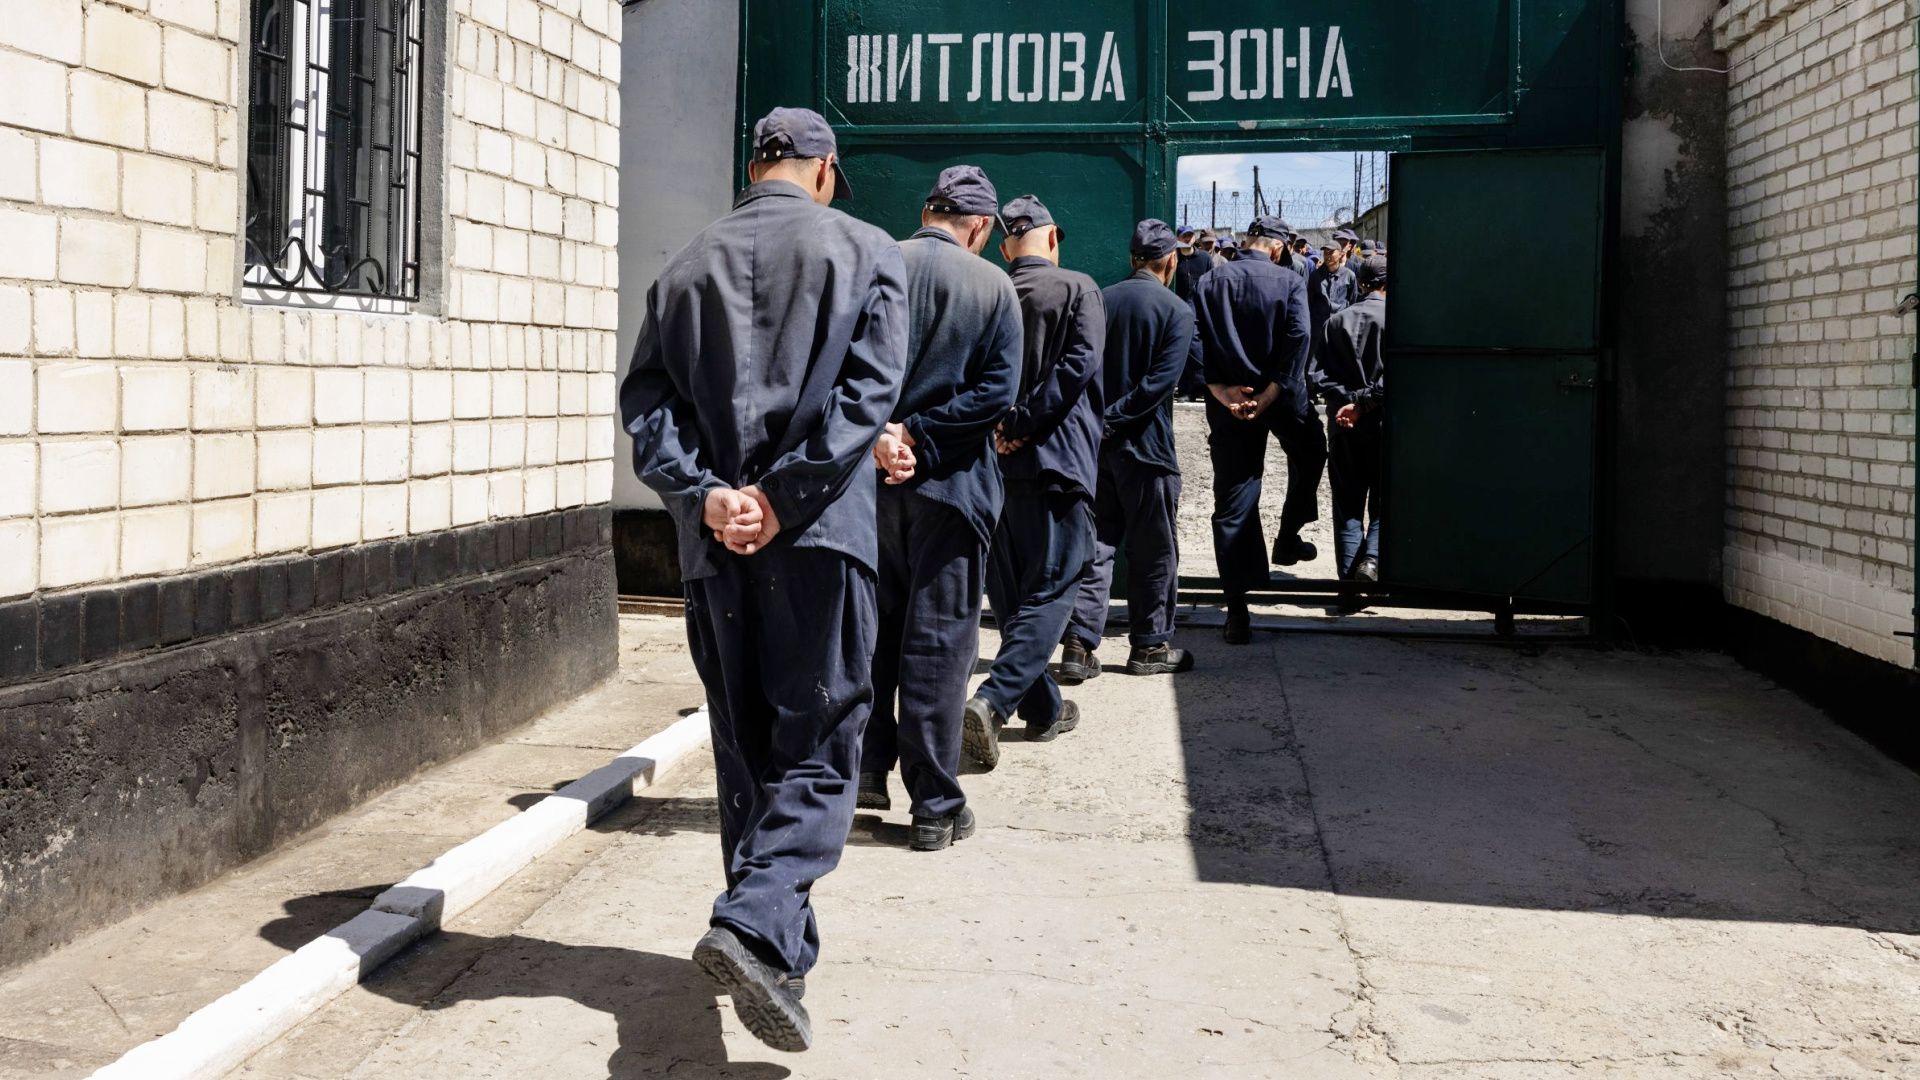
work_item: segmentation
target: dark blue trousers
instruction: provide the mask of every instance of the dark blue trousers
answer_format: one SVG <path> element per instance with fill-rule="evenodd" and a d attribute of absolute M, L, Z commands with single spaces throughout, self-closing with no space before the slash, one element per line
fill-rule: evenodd
<path fill-rule="evenodd" d="M 1010 482 L 988 562 L 987 593 L 1000 630 L 1001 643 L 988 678 L 978 691 L 1000 714 L 1042 724 L 1051 722 L 1059 713 L 1063 699 L 1047 665 L 1066 630 L 1092 550 L 1093 534 L 1089 504 L 1084 495 L 1023 489 Z"/>
<path fill-rule="evenodd" d="M 904 488 L 882 484 L 878 492 L 879 571 L 877 577 L 879 635 L 873 663 L 874 709 L 866 731 L 861 768 L 868 773 L 887 773 L 898 760 L 915 816 L 944 817 L 958 813 L 966 801 L 958 779 L 963 710 L 978 649 L 987 546 L 958 510 Z"/>
<path fill-rule="evenodd" d="M 715 901 L 711 921 L 746 935 L 767 960 L 797 974 L 810 970 L 818 958 L 818 932 L 810 901 L 811 884 L 837 866 L 854 814 L 862 737 L 873 699 L 871 672 L 876 632 L 875 579 L 863 565 L 835 551 L 777 545 L 750 556 L 720 555 L 718 575 L 686 583 L 686 619 L 692 656 L 707 691 L 718 784 L 721 841 L 727 888 Z"/>
<path fill-rule="evenodd" d="M 1382 432 L 1379 414 L 1363 415 L 1352 429 L 1343 428 L 1329 420 L 1329 475 L 1333 518 L 1338 549 L 1337 569 L 1341 578 L 1348 578 L 1360 557 L 1379 557 L 1380 527 L 1380 481 L 1382 465 Z"/>
<path fill-rule="evenodd" d="M 1092 562 L 1080 589 L 1071 624 L 1071 634 L 1090 650 L 1099 645 L 1109 609 L 1116 551 L 1125 542 L 1128 562 L 1128 608 L 1131 646 L 1139 649 L 1165 644 L 1173 635 L 1178 592 L 1178 550 L 1176 522 L 1182 477 L 1177 472 L 1143 464 L 1129 454 L 1117 449 L 1102 452 L 1094 513 L 1096 542 Z"/>
<path fill-rule="evenodd" d="M 1259 511 L 1268 437 L 1278 440 L 1286 457 L 1288 470 L 1287 489 L 1280 526 L 1284 535 L 1294 533 L 1318 517 L 1318 489 L 1328 458 L 1326 433 L 1310 405 L 1303 414 L 1279 402 L 1255 420 L 1236 419 L 1211 396 L 1207 403 L 1210 455 L 1214 472 L 1214 511 L 1212 519 L 1216 559 L 1224 591 L 1230 595 L 1265 586 L 1270 579 L 1269 556 Z"/>

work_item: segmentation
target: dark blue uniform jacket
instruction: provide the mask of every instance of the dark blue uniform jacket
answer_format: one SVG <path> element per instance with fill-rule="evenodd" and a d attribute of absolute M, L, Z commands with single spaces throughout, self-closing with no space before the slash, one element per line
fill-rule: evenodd
<path fill-rule="evenodd" d="M 671 259 L 648 294 L 646 316 L 621 393 L 622 422 L 633 436 L 636 472 L 662 499 L 678 525 L 682 577 L 688 581 L 713 575 L 721 548 L 703 522 L 704 501 L 710 489 L 758 484 L 779 517 L 783 530 L 773 543 L 833 549 L 874 568 L 877 558 L 872 448 L 898 399 L 906 362 L 908 319 L 904 267 L 898 244 L 877 228 L 811 201 L 797 185 L 773 179 L 748 186 L 730 213 L 707 228 Z"/>
<path fill-rule="evenodd" d="M 1332 411 L 1350 403 L 1362 406 L 1363 411 L 1371 411 L 1383 404 L 1385 391 L 1384 338 L 1386 303 L 1384 294 L 1372 293 L 1331 317 L 1325 329 L 1325 342 L 1315 372 L 1315 383 Z"/>
<path fill-rule="evenodd" d="M 999 460 L 992 443 L 992 431 L 1014 402 L 1022 365 L 1022 318 L 1019 299 L 1008 277 L 983 259 L 969 253 L 945 231 L 927 227 L 902 243 L 909 308 L 910 342 L 905 387 L 891 419 L 904 425 L 915 442 L 916 474 L 907 486 L 924 496 L 955 508 L 973 525 L 983 543 L 990 542 L 1002 501 L 1003 487 Z"/>
<path fill-rule="evenodd" d="M 1172 398 L 1188 358 L 1195 326 L 1191 307 L 1147 270 L 1141 270 L 1102 291 L 1107 320 L 1102 382 L 1106 402 L 1103 450 L 1119 450 L 1145 465 L 1176 472 L 1177 468 L 1172 428 Z"/>
<path fill-rule="evenodd" d="M 1202 279 L 1196 298 L 1196 347 L 1201 348 L 1207 384 L 1250 387 L 1257 392 L 1274 382 L 1282 388 L 1275 405 L 1291 404 L 1297 411 L 1306 408 L 1309 337 L 1305 282 L 1300 275 L 1260 257 L 1237 260 L 1214 270 Z"/>
<path fill-rule="evenodd" d="M 1323 332 L 1326 321 L 1330 316 L 1350 305 L 1358 297 L 1357 280 L 1354 272 L 1343 266 L 1338 271 L 1317 267 L 1307 280 L 1310 326 L 1313 337 L 1313 352 L 1317 356 L 1324 340 Z"/>
<path fill-rule="evenodd" d="M 1024 256 L 1013 260 L 1008 271 L 1021 303 L 1024 329 L 1023 368 L 1017 401 L 1004 420 L 1005 436 L 1026 441 L 1024 448 L 1002 457 L 1003 472 L 1010 481 L 1038 481 L 1076 487 L 1091 497 L 1097 485 L 1097 458 L 1104 408 L 1099 375 L 1107 321 L 1099 288 L 1088 275 L 1061 268 L 1041 256 Z"/>

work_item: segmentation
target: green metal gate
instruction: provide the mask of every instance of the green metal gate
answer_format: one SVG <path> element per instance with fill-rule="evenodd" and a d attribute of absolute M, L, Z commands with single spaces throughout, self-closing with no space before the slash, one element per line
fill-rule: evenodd
<path fill-rule="evenodd" d="M 1603 600 L 1605 502 L 1594 497 L 1605 389 L 1604 242 L 1588 245 L 1589 333 L 1577 343 L 1533 331 L 1563 324 L 1567 309 L 1525 300 L 1524 260 L 1555 236 L 1609 237 L 1618 132 L 1618 9 L 1609 0 L 1450 0 L 1445 4 L 1304 5 L 1293 0 L 1096 0 L 1071 6 L 1013 0 L 742 0 L 739 162 L 753 121 L 775 105 L 810 105 L 834 123 L 857 197 L 847 209 L 901 237 L 917 228 L 919 204 L 939 168 L 964 161 L 985 167 L 1004 196 L 1038 193 L 1065 227 L 1064 262 L 1107 283 L 1127 273 L 1126 239 L 1141 216 L 1172 217 L 1177 160 L 1184 154 L 1322 150 L 1475 151 L 1448 159 L 1400 152 L 1394 160 L 1393 442 L 1421 438 L 1420 455 L 1393 455 L 1383 569 L 1399 591 L 1439 603 L 1580 609 Z M 1521 177 L 1576 160 L 1588 186 L 1541 200 Z M 1410 214 L 1421 205 L 1438 221 L 1473 194 L 1471 226 L 1425 238 Z M 1499 423 L 1457 423 L 1476 401 L 1510 402 Z M 1541 477 L 1489 481 L 1489 465 L 1507 466 L 1524 455 Z M 1462 321 L 1441 336 L 1449 305 Z M 1475 317 L 1490 302 L 1499 319 Z"/>

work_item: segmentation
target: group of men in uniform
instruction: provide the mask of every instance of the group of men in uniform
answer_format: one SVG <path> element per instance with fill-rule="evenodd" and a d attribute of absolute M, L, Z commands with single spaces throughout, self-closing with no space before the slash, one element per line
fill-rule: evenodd
<path fill-rule="evenodd" d="M 673 257 L 656 280 L 619 403 L 640 478 L 659 494 L 677 524 L 690 650 L 709 697 L 726 887 L 693 954 L 753 1034 L 779 1050 L 805 1050 L 812 1034 L 802 997 L 820 945 L 809 889 L 838 863 L 857 807 L 891 808 L 887 777 L 897 762 L 912 803 L 911 847 L 940 851 L 976 829 L 958 778 L 962 754 L 993 768 L 1004 727 L 1017 716 L 1029 741 L 1048 742 L 1077 727 L 1080 711 L 1059 689 L 1095 676 L 1118 548 L 1126 544 L 1132 675 L 1187 671 L 1194 658 L 1171 644 L 1177 589 L 1176 515 L 1180 486 L 1171 422 L 1172 395 L 1195 349 L 1204 356 L 1216 474 L 1215 538 L 1223 575 L 1266 578 L 1256 505 L 1264 439 L 1272 432 L 1313 478 L 1290 497 L 1277 553 L 1298 558 L 1327 446 L 1308 404 L 1306 279 L 1268 259 L 1241 259 L 1198 275 L 1191 304 L 1177 294 L 1184 254 L 1170 226 L 1143 220 L 1131 239 L 1133 274 L 1106 289 L 1059 264 L 1064 231 L 1034 195 L 1004 204 L 983 171 L 963 164 L 943 171 L 921 207 L 921 229 L 902 242 L 829 206 L 850 194 L 831 127 L 810 109 L 776 109 L 755 126 L 749 184 L 728 212 Z M 1377 391 L 1348 377 L 1379 370 L 1365 360 L 1314 374 L 1340 386 L 1341 414 L 1377 411 Z M 984 592 L 1001 637 L 986 679 L 971 695 Z M 1284 226 L 1258 219 L 1248 248 L 1273 253 Z M 1005 273 L 980 257 L 997 232 Z"/>

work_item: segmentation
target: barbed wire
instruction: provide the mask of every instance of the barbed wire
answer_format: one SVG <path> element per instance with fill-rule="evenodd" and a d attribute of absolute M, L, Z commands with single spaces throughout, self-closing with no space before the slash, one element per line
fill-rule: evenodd
<path fill-rule="evenodd" d="M 1261 189 L 1268 212 L 1274 212 L 1297 227 L 1315 227 L 1334 222 L 1345 223 L 1353 220 L 1355 214 L 1352 188 L 1266 188 Z M 1222 227 L 1244 227 L 1255 214 L 1251 182 L 1242 187 L 1219 189 L 1216 215 L 1215 193 L 1209 188 L 1182 189 L 1178 194 L 1176 214 L 1185 222 L 1204 227 L 1212 220 Z M 1378 202 L 1382 192 L 1362 193 L 1369 208 Z"/>

